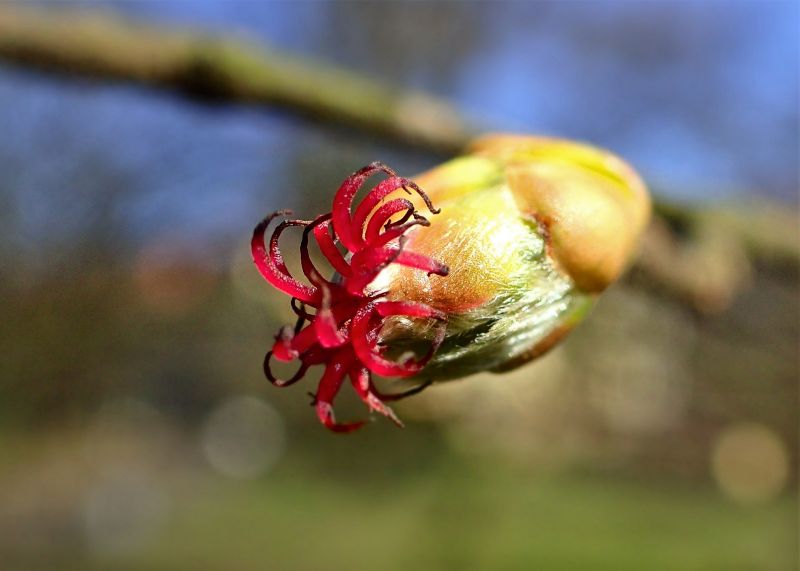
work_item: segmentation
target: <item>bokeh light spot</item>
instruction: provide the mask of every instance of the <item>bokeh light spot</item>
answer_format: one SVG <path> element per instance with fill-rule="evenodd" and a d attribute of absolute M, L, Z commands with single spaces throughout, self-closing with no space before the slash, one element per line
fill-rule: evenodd
<path fill-rule="evenodd" d="M 120 554 L 134 552 L 146 546 L 149 541 L 155 538 L 162 527 L 170 508 L 167 495 L 157 481 L 142 474 L 128 471 L 121 471 L 106 476 L 100 484 L 91 488 L 84 502 L 84 518 L 87 537 L 90 549 L 99 554 Z"/>
<path fill-rule="evenodd" d="M 251 396 L 236 396 L 225 401 L 210 414 L 203 427 L 201 436 L 202 448 L 206 459 L 217 472 L 233 478 L 246 479 L 254 478 L 266 472 L 276 463 L 283 453 L 285 441 L 285 432 L 283 419 L 270 405 L 263 401 Z"/>
<path fill-rule="evenodd" d="M 777 434 L 765 426 L 755 423 L 738 423 L 723 430 L 716 441 L 712 454 L 712 472 L 721 490 L 731 499 L 744 504 L 758 504 L 767 502 L 775 498 L 785 488 L 789 470 L 788 452 L 784 443 Z"/>

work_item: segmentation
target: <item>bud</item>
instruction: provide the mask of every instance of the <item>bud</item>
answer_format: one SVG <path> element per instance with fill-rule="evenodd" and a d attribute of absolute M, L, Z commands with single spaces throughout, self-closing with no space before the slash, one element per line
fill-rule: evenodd
<path fill-rule="evenodd" d="M 513 135 L 489 135 L 474 142 L 469 155 L 453 160 L 414 178 L 443 212 L 432 220 L 429 228 L 410 234 L 406 247 L 420 254 L 435 257 L 450 268 L 448 279 L 440 280 L 399 267 L 390 267 L 380 277 L 376 287 L 390 291 L 390 297 L 427 304 L 448 314 L 447 337 L 423 373 L 434 380 L 457 378 L 486 370 L 507 371 L 533 359 L 550 349 L 587 314 L 598 294 L 619 277 L 630 260 L 649 217 L 650 202 L 643 182 L 627 164 L 612 154 L 590 146 L 563 140 Z M 404 323 L 395 323 L 383 334 L 397 346 L 416 337 Z"/>
<path fill-rule="evenodd" d="M 457 378 L 485 370 L 502 371 L 517 367 L 547 351 L 587 313 L 597 295 L 619 276 L 628 262 L 649 214 L 649 200 L 643 184 L 631 168 L 615 156 L 589 146 L 560 140 L 495 134 L 478 140 L 468 153 L 409 181 L 379 162 L 355 172 L 341 185 L 334 199 L 332 212 L 310 221 L 285 220 L 276 226 L 268 243 L 263 234 L 272 221 L 287 212 L 274 213 L 256 227 L 251 245 L 256 266 L 272 285 L 291 296 L 299 320 L 294 328 L 283 327 L 265 361 L 265 374 L 275 385 L 284 386 L 297 382 L 313 364 L 326 366 L 313 402 L 321 421 L 334 431 L 349 432 L 363 423 L 335 423 L 331 402 L 347 377 L 369 408 L 401 423 L 384 402 L 407 396 L 435 381 Z M 309 284 L 298 282 L 287 270 L 277 243 L 282 232 L 292 226 L 304 228 L 301 250 L 301 265 Z M 415 388 L 399 395 L 382 395 L 372 382 L 372 375 L 416 378 Z M 311 233 L 336 274 L 329 280 L 314 266 L 307 250 Z M 301 361 L 297 374 L 287 380 L 276 379 L 270 368 L 270 359 Z M 355 194 L 368 177 L 380 171 L 389 177 L 379 183 L 353 208 Z"/>

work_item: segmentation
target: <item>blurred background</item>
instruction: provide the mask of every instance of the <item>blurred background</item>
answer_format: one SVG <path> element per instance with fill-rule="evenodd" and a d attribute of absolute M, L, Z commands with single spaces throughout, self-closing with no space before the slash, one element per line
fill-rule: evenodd
<path fill-rule="evenodd" d="M 529 570 L 784 570 L 797 569 L 798 275 L 798 4 L 794 2 L 154 2 L 0 3 L 0 569 Z M 658 211 L 636 266 L 562 346 L 541 360 L 504 376 L 479 376 L 433 388 L 395 407 L 408 426 L 401 431 L 381 418 L 346 438 L 325 432 L 308 406 L 314 375 L 290 389 L 276 390 L 262 377 L 261 360 L 278 326 L 292 319 L 286 299 L 260 280 L 249 258 L 248 235 L 264 213 L 291 206 L 303 217 L 324 211 L 343 176 L 380 158 L 407 175 L 446 160 L 469 130 L 508 130 L 581 139 L 612 149 L 637 166 L 657 196 Z M 133 75 L 85 72 L 95 59 L 145 60 L 157 70 L 168 37 L 186 33 L 231 39 L 318 71 L 319 84 L 300 84 L 268 104 L 218 88 L 213 72 L 176 86 Z M 404 105 L 372 123 L 324 107 L 325 99 L 362 85 L 328 68 L 380 83 Z M 157 27 L 160 35 L 125 43 L 121 52 L 103 47 L 121 20 Z M 103 34 L 70 36 L 72 17 L 88 17 Z M 356 399 L 343 394 L 337 409 L 342 419 L 366 414 Z M 68 59 L 85 39 L 92 58 Z"/>

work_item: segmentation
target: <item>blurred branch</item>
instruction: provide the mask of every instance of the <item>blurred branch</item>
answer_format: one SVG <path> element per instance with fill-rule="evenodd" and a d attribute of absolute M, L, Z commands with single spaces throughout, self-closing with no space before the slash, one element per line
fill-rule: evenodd
<path fill-rule="evenodd" d="M 331 123 L 355 128 L 419 148 L 455 154 L 464 148 L 472 133 L 467 123 L 450 104 L 430 96 L 381 85 L 356 73 L 266 50 L 251 42 L 132 23 L 104 14 L 56 10 L 44 11 L 3 4 L 0 8 L 0 60 L 19 66 L 67 74 L 137 83 L 221 104 L 234 102 L 278 106 Z M 724 309 L 750 280 L 754 264 L 769 265 L 796 277 L 800 263 L 796 212 L 762 205 L 704 207 L 657 204 L 655 220 L 646 236 L 634 277 L 706 313 Z"/>
<path fill-rule="evenodd" d="M 0 9 L 0 60 L 20 66 L 76 75 L 137 83 L 173 90 L 188 96 L 215 102 L 239 102 L 279 106 L 326 121 L 356 128 L 415 146 L 447 153 L 460 151 L 469 137 L 467 125 L 454 109 L 445 102 L 428 95 L 390 88 L 352 72 L 270 51 L 252 42 L 133 23 L 103 13 L 56 10 L 35 10 L 4 4 Z"/>
<path fill-rule="evenodd" d="M 797 210 L 789 206 L 782 207 L 764 202 L 722 203 L 711 206 L 670 204 L 665 202 L 656 202 L 654 218 L 644 238 L 642 251 L 636 263 L 634 278 L 644 278 L 645 283 L 673 297 L 684 301 L 702 313 L 715 313 L 727 308 L 738 293 L 750 285 L 755 271 L 766 268 L 796 281 L 800 272 L 800 235 Z"/>

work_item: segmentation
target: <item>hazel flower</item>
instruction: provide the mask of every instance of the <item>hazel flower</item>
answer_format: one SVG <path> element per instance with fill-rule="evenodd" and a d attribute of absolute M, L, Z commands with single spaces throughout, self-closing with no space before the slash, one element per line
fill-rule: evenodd
<path fill-rule="evenodd" d="M 266 377 L 281 387 L 297 382 L 313 364 L 325 366 L 314 400 L 319 419 L 330 429 L 347 432 L 363 423 L 336 424 L 332 409 L 333 399 L 347 377 L 368 408 L 400 422 L 384 402 L 414 393 L 435 381 L 454 379 L 487 370 L 498 372 L 512 369 L 546 352 L 586 315 L 598 294 L 619 276 L 630 259 L 649 216 L 649 201 L 644 185 L 632 169 L 612 154 L 586 145 L 561 140 L 511 135 L 493 135 L 477 140 L 467 156 L 457 158 L 411 180 L 401 177 L 381 163 L 372 163 L 347 178 L 334 197 L 332 212 L 310 221 L 285 220 L 278 224 L 267 242 L 263 231 L 285 211 L 268 216 L 255 230 L 252 245 L 255 263 L 269 283 L 290 296 L 299 320 L 294 328 L 284 326 L 265 362 Z M 301 266 L 308 283 L 299 282 L 289 274 L 277 243 L 282 232 L 291 226 L 302 227 Z M 398 395 L 381 395 L 371 375 L 410 378 L 410 390 Z M 307 248 L 311 233 L 336 274 L 326 277 L 312 264 Z M 300 361 L 297 373 L 285 381 L 274 378 L 269 359 Z M 368 177 L 380 172 L 386 175 L 353 209 L 354 196 Z"/>
<path fill-rule="evenodd" d="M 386 299 L 390 291 L 379 291 L 369 287 L 379 274 L 389 265 L 404 266 L 430 275 L 447 276 L 448 267 L 432 258 L 404 249 L 403 237 L 414 227 L 427 226 L 429 222 L 407 198 L 385 199 L 398 188 L 415 192 L 432 214 L 438 213 L 425 193 L 411 180 L 397 176 L 394 171 L 382 163 L 374 162 L 350 175 L 341 185 L 334 198 L 332 212 L 318 217 L 312 221 L 285 219 L 275 227 L 267 243 L 264 233 L 273 220 L 289 215 L 289 211 L 279 211 L 268 216 L 255 229 L 251 244 L 254 261 L 262 276 L 276 288 L 292 297 L 292 306 L 298 317 L 295 327 L 282 327 L 264 365 L 266 376 L 276 386 L 288 386 L 301 379 L 312 365 L 326 366 L 313 401 L 322 424 L 335 431 L 348 432 L 361 426 L 364 422 L 336 423 L 332 403 L 347 376 L 355 391 L 370 409 L 387 416 L 399 424 L 399 420 L 383 401 L 398 397 L 382 395 L 373 384 L 371 374 L 404 377 L 419 373 L 444 340 L 446 315 L 430 306 L 419 302 Z M 384 355 L 387 349 L 381 345 L 381 328 L 386 319 L 399 316 L 437 322 L 429 350 L 421 357 L 390 361 Z M 302 270 L 309 284 L 301 283 L 290 274 L 279 247 L 279 237 L 288 227 L 303 227 L 300 253 Z M 324 277 L 312 262 L 308 248 L 311 233 L 325 257 L 337 274 L 337 280 Z M 273 375 L 270 365 L 272 357 L 281 361 L 300 360 L 299 369 L 290 379 L 280 380 Z M 353 211 L 354 196 L 368 177 L 380 172 L 389 176 L 373 188 Z M 345 247 L 346 256 L 339 250 L 338 245 Z"/>

